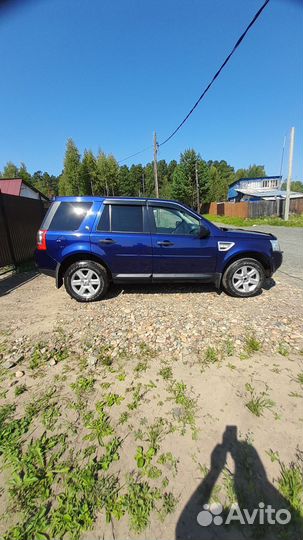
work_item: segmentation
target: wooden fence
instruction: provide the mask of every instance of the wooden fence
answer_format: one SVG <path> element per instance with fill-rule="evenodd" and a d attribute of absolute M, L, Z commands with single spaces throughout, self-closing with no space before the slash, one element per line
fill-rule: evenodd
<path fill-rule="evenodd" d="M 210 203 L 208 210 L 209 214 L 213 215 L 246 218 L 254 218 L 270 216 L 284 217 L 285 201 L 286 200 L 278 199 L 273 201 L 268 201 L 264 200 L 252 202 L 222 202 L 218 203 L 214 202 Z M 290 199 L 290 213 L 299 214 L 303 214 L 303 198 Z"/>
<path fill-rule="evenodd" d="M 39 200 L 4 194 L 0 194 L 0 267 L 16 264 L 29 260 L 33 257 L 36 243 L 36 234 L 41 224 L 49 204 Z"/>

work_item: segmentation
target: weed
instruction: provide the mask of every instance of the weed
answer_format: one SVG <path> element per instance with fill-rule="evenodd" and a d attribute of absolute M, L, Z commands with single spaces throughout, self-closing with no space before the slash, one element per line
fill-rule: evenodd
<path fill-rule="evenodd" d="M 155 488 L 151 488 L 147 482 L 143 482 L 132 477 L 129 480 L 128 490 L 124 499 L 126 508 L 128 512 L 130 521 L 130 525 L 133 530 L 138 533 L 142 532 L 149 525 L 151 512 L 155 509 L 155 504 L 157 500 L 161 499 L 161 494 L 159 490 Z"/>
<path fill-rule="evenodd" d="M 213 347 L 209 346 L 206 351 L 204 357 L 205 362 L 206 364 L 215 363 L 219 361 L 218 351 Z"/>
<path fill-rule="evenodd" d="M 281 342 L 280 341 L 278 348 L 278 353 L 281 355 L 285 357 L 289 355 L 289 349 L 287 345 L 285 343 Z"/>
<path fill-rule="evenodd" d="M 110 353 L 110 347 L 108 346 L 102 346 L 99 351 L 98 355 L 98 359 L 100 363 L 104 366 L 111 366 L 113 362 L 113 359 Z"/>
<path fill-rule="evenodd" d="M 268 398 L 268 396 L 265 391 L 257 395 L 254 388 L 250 383 L 245 383 L 245 388 L 250 396 L 249 401 L 245 405 L 250 411 L 250 412 L 258 417 L 263 416 L 263 411 L 266 409 L 270 409 L 275 406 L 275 402 Z"/>
<path fill-rule="evenodd" d="M 35 347 L 35 348 L 30 358 L 29 365 L 30 369 L 32 370 L 36 370 L 41 367 L 41 366 L 47 362 L 47 355 L 43 352 L 45 348 L 44 344 L 40 343 L 38 343 Z"/>
<path fill-rule="evenodd" d="M 181 433 L 184 434 L 186 430 L 186 426 L 190 426 L 192 433 L 193 438 L 196 438 L 197 434 L 195 415 L 197 411 L 197 402 L 186 394 L 187 386 L 182 382 L 173 381 L 173 382 L 170 388 L 171 391 L 176 404 L 182 407 L 173 413 L 182 426 Z"/>
<path fill-rule="evenodd" d="M 92 391 L 94 386 L 95 380 L 93 377 L 87 377 L 81 376 L 77 378 L 76 382 L 71 384 L 71 387 L 74 391 L 78 398 L 80 398 L 86 393 L 88 393 Z"/>
<path fill-rule="evenodd" d="M 87 413 L 84 418 L 84 424 L 86 428 L 91 432 L 85 436 L 84 439 L 92 441 L 97 440 L 100 445 L 103 445 L 103 439 L 113 434 L 114 432 L 113 428 L 110 423 L 110 419 L 104 411 L 104 402 L 98 402 L 96 405 L 97 417 L 95 418 L 92 412 Z"/>
<path fill-rule="evenodd" d="M 27 386 L 25 384 L 21 384 L 21 385 L 15 387 L 15 396 L 18 396 L 22 394 L 27 391 Z"/>
<path fill-rule="evenodd" d="M 120 447 L 122 443 L 121 439 L 118 437 L 114 437 L 112 441 L 106 445 L 105 450 L 106 448 L 106 451 L 103 457 L 101 458 L 100 463 L 103 470 L 106 471 L 108 470 L 110 466 L 113 461 L 118 461 L 119 459 L 119 455 L 118 450 Z"/>
<path fill-rule="evenodd" d="M 290 392 L 289 395 L 288 393 L 289 397 L 302 398 L 303 398 L 303 394 L 299 394 L 298 392 L 292 392 L 294 391 Z"/>
<path fill-rule="evenodd" d="M 107 394 L 104 399 L 104 404 L 110 407 L 121 404 L 121 403 L 124 399 L 124 397 L 118 395 L 118 394 L 112 393 Z"/>
<path fill-rule="evenodd" d="M 170 451 L 166 453 L 162 453 L 159 457 L 157 462 L 160 464 L 165 466 L 172 470 L 174 477 L 177 473 L 177 467 L 178 461 L 173 455 Z"/>
<path fill-rule="evenodd" d="M 298 374 L 295 380 L 297 382 L 301 385 L 303 386 L 303 372 L 302 372 L 298 373 Z"/>
<path fill-rule="evenodd" d="M 250 334 L 245 337 L 245 352 L 249 355 L 253 354 L 253 353 L 261 350 L 261 342 L 256 338 L 254 334 Z"/>
<path fill-rule="evenodd" d="M 129 413 L 126 411 L 122 413 L 121 413 L 118 424 L 122 424 L 126 423 L 129 417 Z"/>
<path fill-rule="evenodd" d="M 150 347 L 149 345 L 144 342 L 141 342 L 139 345 L 140 352 L 142 357 L 147 358 L 155 358 L 157 354 L 155 350 Z"/>
<path fill-rule="evenodd" d="M 290 504 L 294 510 L 296 510 L 303 518 L 303 473 L 302 469 L 298 464 L 292 463 L 287 467 L 284 463 L 280 463 L 280 476 L 278 480 L 279 491 L 280 491 Z"/>
<path fill-rule="evenodd" d="M 148 466 L 151 462 L 156 453 L 156 449 L 152 447 L 151 447 L 145 452 L 144 453 L 144 448 L 142 446 L 138 446 L 136 452 L 135 459 L 137 463 L 137 467 L 140 469 L 144 469 L 143 468 Z"/>
<path fill-rule="evenodd" d="M 167 380 L 172 379 L 173 374 L 172 372 L 172 368 L 170 367 L 164 367 L 160 369 L 159 374 L 164 380 Z"/>
<path fill-rule="evenodd" d="M 237 502 L 237 497 L 235 487 L 234 477 L 229 470 L 225 467 L 223 473 L 223 484 L 227 498 L 229 506 L 236 502 Z"/>
<path fill-rule="evenodd" d="M 178 500 L 171 492 L 167 493 L 164 493 L 163 500 L 163 505 L 160 514 L 160 516 L 162 520 L 169 514 L 173 513 L 175 510 Z"/>
<path fill-rule="evenodd" d="M 227 365 L 228 368 L 232 370 L 235 370 L 236 369 L 236 365 L 233 364 L 229 362 Z"/>
<path fill-rule="evenodd" d="M 143 360 L 143 361 L 138 362 L 134 370 L 137 374 L 141 372 L 145 372 L 148 368 L 148 364 L 147 360 Z"/>
<path fill-rule="evenodd" d="M 58 419 L 61 415 L 60 409 L 54 404 L 48 407 L 43 411 L 42 418 L 42 422 L 46 429 L 53 430 Z"/>
<path fill-rule="evenodd" d="M 267 450 L 266 453 L 270 458 L 272 463 L 273 462 L 279 461 L 279 453 L 277 451 L 273 451 L 271 448 L 268 452 Z"/>
<path fill-rule="evenodd" d="M 118 380 L 120 381 L 124 381 L 126 377 L 126 373 L 125 372 L 121 372 L 117 377 Z"/>
<path fill-rule="evenodd" d="M 227 357 L 228 356 L 233 356 L 235 352 L 235 349 L 233 341 L 230 339 L 228 339 L 225 344 L 225 349 Z"/>

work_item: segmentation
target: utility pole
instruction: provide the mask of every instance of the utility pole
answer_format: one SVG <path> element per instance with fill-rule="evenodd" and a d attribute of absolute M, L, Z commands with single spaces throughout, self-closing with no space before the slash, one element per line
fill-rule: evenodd
<path fill-rule="evenodd" d="M 157 158 L 158 151 L 158 147 L 156 135 L 156 131 L 154 131 L 154 174 L 155 188 L 155 192 L 156 198 L 159 198 L 158 175 Z"/>
<path fill-rule="evenodd" d="M 198 167 L 198 163 L 196 159 L 195 166 L 195 173 L 196 189 L 196 193 L 197 209 L 198 214 L 200 210 L 200 201 L 199 184 Z"/>
<path fill-rule="evenodd" d="M 287 182 L 286 197 L 285 204 L 284 221 L 288 221 L 289 217 L 290 195 L 291 180 L 292 176 L 293 156 L 294 142 L 295 132 L 295 128 L 293 127 L 291 128 L 290 139 L 289 159 L 288 174 Z"/>

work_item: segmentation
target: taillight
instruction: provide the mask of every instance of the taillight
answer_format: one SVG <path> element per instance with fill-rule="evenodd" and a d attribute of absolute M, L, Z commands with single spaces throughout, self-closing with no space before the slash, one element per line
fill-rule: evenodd
<path fill-rule="evenodd" d="M 40 250 L 45 250 L 47 249 L 46 242 L 46 235 L 47 231 L 45 230 L 39 230 L 37 234 L 37 249 Z"/>

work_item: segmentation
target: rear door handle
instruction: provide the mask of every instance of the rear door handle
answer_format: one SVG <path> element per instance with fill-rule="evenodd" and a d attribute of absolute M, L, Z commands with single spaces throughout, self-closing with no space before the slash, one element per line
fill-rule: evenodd
<path fill-rule="evenodd" d="M 159 241 L 156 243 L 160 246 L 169 247 L 167 246 L 172 246 L 175 244 L 169 241 Z"/>
<path fill-rule="evenodd" d="M 105 238 L 107 239 L 103 239 L 98 242 L 101 244 L 112 244 L 116 243 L 116 241 L 110 238 Z"/>

